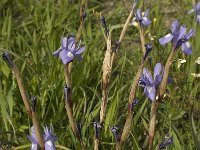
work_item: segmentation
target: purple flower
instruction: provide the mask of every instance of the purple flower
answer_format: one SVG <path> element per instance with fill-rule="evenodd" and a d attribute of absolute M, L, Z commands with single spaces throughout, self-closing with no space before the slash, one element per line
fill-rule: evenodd
<path fill-rule="evenodd" d="M 44 131 L 45 133 L 43 138 L 44 138 L 45 145 L 45 149 L 48 150 L 56 150 L 55 144 L 54 143 L 58 138 L 52 134 L 52 128 L 51 126 L 49 130 L 47 127 L 44 127 Z M 33 125 L 31 128 L 31 136 L 26 135 L 28 136 L 27 137 L 31 142 L 32 143 L 31 150 L 37 150 L 39 143 L 37 139 L 35 131 Z"/>
<path fill-rule="evenodd" d="M 111 132 L 112 132 L 116 142 L 118 142 L 119 138 L 118 140 L 118 133 L 117 132 L 118 128 L 114 126 L 111 128 Z"/>
<path fill-rule="evenodd" d="M 116 41 L 114 45 L 114 47 L 113 52 L 117 52 L 117 51 L 119 48 L 121 44 L 119 41 Z"/>
<path fill-rule="evenodd" d="M 159 85 L 162 80 L 163 72 L 164 74 L 164 69 L 161 64 L 162 63 L 158 63 L 155 65 L 154 72 L 154 79 L 151 74 L 148 70 L 149 69 L 144 68 L 139 82 L 139 86 L 140 86 L 144 87 L 144 91 L 145 95 L 153 101 L 155 100 L 156 96 L 156 89 L 157 89 Z"/>
<path fill-rule="evenodd" d="M 36 110 L 36 106 L 37 100 L 36 96 L 32 96 L 31 99 L 32 106 L 30 107 L 32 107 L 32 111 L 35 112 Z"/>
<path fill-rule="evenodd" d="M 94 122 L 93 127 L 94 125 L 95 138 L 98 139 L 99 137 L 100 132 L 101 128 L 100 124 L 98 122 Z"/>
<path fill-rule="evenodd" d="M 70 62 L 74 60 L 75 56 L 77 56 L 80 61 L 82 60 L 81 55 L 85 49 L 85 47 L 80 47 L 80 42 L 79 44 L 76 48 L 76 41 L 74 37 L 72 36 L 68 36 L 70 37 L 66 37 L 62 38 L 61 42 L 61 46 L 58 50 L 53 53 L 53 55 L 54 55 L 60 58 L 64 64 L 68 64 Z"/>
<path fill-rule="evenodd" d="M 139 102 L 138 99 L 135 99 L 132 104 L 131 108 L 132 112 L 134 108 L 138 103 Z"/>
<path fill-rule="evenodd" d="M 80 138 L 82 138 L 82 123 L 78 123 L 77 126 L 77 128 Z"/>
<path fill-rule="evenodd" d="M 69 102 L 68 101 L 69 92 L 70 88 L 66 85 L 64 87 L 64 93 L 65 99 L 65 103 Z"/>
<path fill-rule="evenodd" d="M 137 9 L 136 13 L 135 11 L 135 16 L 133 20 L 134 23 L 135 19 L 140 25 L 140 26 L 145 27 L 149 26 L 151 23 L 151 22 L 147 17 L 149 13 L 149 10 L 147 10 L 144 14 L 143 16 L 141 10 L 142 9 Z"/>
<path fill-rule="evenodd" d="M 3 53 L 2 54 L 2 58 L 11 66 L 9 67 L 13 67 L 13 62 L 11 58 L 9 53 L 5 52 Z"/>
<path fill-rule="evenodd" d="M 49 130 L 48 127 L 44 127 L 44 131 L 45 133 L 44 137 L 45 147 L 46 150 L 56 150 L 56 148 L 54 142 L 58 139 L 57 136 L 53 135 L 52 132 L 52 128 L 51 125 Z"/>
<path fill-rule="evenodd" d="M 31 136 L 26 135 L 28 136 L 27 137 L 31 142 L 32 143 L 31 150 L 37 150 L 37 148 L 39 143 L 38 142 L 34 128 L 35 127 L 31 127 Z"/>
<path fill-rule="evenodd" d="M 144 45 L 146 49 L 146 51 L 143 59 L 143 63 L 145 61 L 149 53 L 153 48 L 152 44 L 146 44 Z"/>
<path fill-rule="evenodd" d="M 158 150 L 166 149 L 167 147 L 168 146 L 172 144 L 173 142 L 173 137 L 171 137 L 165 136 L 162 142 L 161 141 L 161 145 L 160 143 L 159 146 Z"/>
<path fill-rule="evenodd" d="M 179 26 L 179 25 L 178 21 L 174 21 L 172 24 L 172 30 L 171 28 L 172 33 L 170 33 L 163 37 L 159 39 L 160 44 L 163 45 L 164 45 L 169 42 L 172 41 L 174 50 L 178 49 L 181 45 L 182 47 L 182 51 L 186 54 L 192 54 L 192 49 L 189 42 L 188 41 L 193 35 L 194 37 L 195 31 L 191 29 L 186 35 L 186 27 L 184 26 Z"/>
<path fill-rule="evenodd" d="M 106 34 L 108 35 L 109 33 L 109 31 L 106 24 L 105 17 L 104 16 L 100 16 L 100 20 L 102 25 L 104 29 Z"/>
<path fill-rule="evenodd" d="M 187 13 L 190 14 L 195 12 L 196 14 L 196 20 L 199 24 L 200 22 L 200 2 L 199 2 L 192 8 L 194 9 L 192 9 Z"/>

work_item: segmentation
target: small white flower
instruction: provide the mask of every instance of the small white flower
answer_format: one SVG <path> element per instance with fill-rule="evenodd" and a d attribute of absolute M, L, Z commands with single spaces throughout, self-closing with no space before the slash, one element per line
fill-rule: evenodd
<path fill-rule="evenodd" d="M 200 57 L 198 57 L 196 61 L 195 62 L 195 63 L 200 64 Z"/>
<path fill-rule="evenodd" d="M 186 62 L 186 59 L 179 59 L 178 62 L 178 67 L 179 69 L 181 65 Z"/>
<path fill-rule="evenodd" d="M 200 73 L 191 73 L 191 75 L 197 78 L 199 78 L 200 77 Z"/>

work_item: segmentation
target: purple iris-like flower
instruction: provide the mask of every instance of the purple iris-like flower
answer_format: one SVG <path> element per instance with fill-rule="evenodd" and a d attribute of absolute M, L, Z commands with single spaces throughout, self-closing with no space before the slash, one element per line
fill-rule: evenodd
<path fill-rule="evenodd" d="M 2 52 L 2 57 L 12 68 L 13 66 L 13 62 L 9 54 L 10 53 L 5 52 L 3 54 Z"/>
<path fill-rule="evenodd" d="M 101 128 L 100 124 L 98 122 L 94 122 L 93 126 L 94 125 L 95 138 L 98 139 L 99 137 L 100 132 Z"/>
<path fill-rule="evenodd" d="M 51 126 L 49 130 L 47 127 L 44 127 L 44 133 L 45 131 L 44 138 L 45 146 L 45 150 L 56 150 L 55 144 L 54 143 L 58 138 L 52 134 L 52 128 Z M 26 135 L 28 136 L 27 137 L 31 142 L 32 143 L 31 150 L 37 150 L 39 143 L 37 139 L 36 134 L 34 128 L 35 127 L 31 127 L 31 136 Z"/>
<path fill-rule="evenodd" d="M 162 63 L 158 63 L 155 65 L 154 72 L 154 79 L 151 74 L 148 70 L 149 69 L 144 68 L 139 82 L 139 86 L 140 86 L 144 87 L 144 91 L 145 95 L 153 101 L 155 100 L 156 96 L 156 89 L 157 89 L 159 85 L 162 80 L 163 72 L 164 74 L 164 69 L 161 64 Z"/>
<path fill-rule="evenodd" d="M 78 123 L 77 126 L 77 127 L 79 134 L 80 138 L 82 138 L 82 123 Z"/>
<path fill-rule="evenodd" d="M 199 2 L 192 8 L 194 9 L 192 9 L 187 13 L 190 14 L 195 12 L 196 14 L 196 20 L 199 24 L 200 22 L 200 2 Z"/>
<path fill-rule="evenodd" d="M 106 24 L 105 17 L 104 16 L 100 16 L 100 18 L 101 22 L 106 34 L 108 35 L 109 33 L 109 31 Z"/>
<path fill-rule="evenodd" d="M 86 47 L 80 47 L 80 42 L 79 44 L 76 48 L 76 41 L 74 37 L 72 36 L 68 36 L 70 37 L 66 37 L 62 38 L 61 42 L 61 46 L 58 50 L 53 53 L 53 55 L 57 56 L 61 59 L 64 64 L 68 64 L 70 62 L 74 60 L 75 56 L 77 56 L 80 61 L 82 60 L 81 55 L 84 52 L 85 48 Z"/>
<path fill-rule="evenodd" d="M 26 135 L 28 136 L 27 137 L 31 142 L 32 143 L 31 150 L 37 150 L 38 144 L 38 142 L 34 128 L 35 127 L 31 127 L 31 136 Z"/>
<path fill-rule="evenodd" d="M 189 42 L 188 41 L 193 35 L 194 37 L 195 31 L 191 29 L 186 35 L 186 27 L 184 26 L 179 26 L 179 25 L 178 21 L 174 21 L 172 24 L 172 30 L 171 28 L 172 33 L 170 33 L 163 37 L 159 39 L 160 44 L 163 45 L 164 45 L 169 42 L 172 41 L 174 50 L 178 49 L 181 45 L 182 47 L 182 51 L 186 54 L 192 54 L 192 49 Z"/>
<path fill-rule="evenodd" d="M 149 26 L 151 23 L 151 22 L 147 17 L 149 13 L 149 10 L 147 10 L 144 14 L 143 16 L 142 13 L 141 9 L 137 9 L 136 13 L 135 11 L 135 16 L 133 20 L 134 23 L 135 20 L 139 22 L 140 26 L 145 27 Z"/>
<path fill-rule="evenodd" d="M 132 112 L 134 108 L 138 103 L 139 102 L 138 99 L 135 99 L 132 104 L 131 108 Z"/>
<path fill-rule="evenodd" d="M 143 63 L 145 61 L 149 53 L 153 48 L 152 44 L 146 44 L 144 45 L 146 49 L 146 51 L 143 59 Z"/>
<path fill-rule="evenodd" d="M 118 142 L 118 133 L 117 132 L 118 128 L 114 126 L 111 128 L 111 132 L 112 132 L 116 142 Z"/>
<path fill-rule="evenodd" d="M 32 96 L 31 99 L 32 107 L 32 111 L 35 112 L 36 108 L 37 99 L 36 96 Z"/>
<path fill-rule="evenodd" d="M 47 150 L 56 150 L 56 148 L 54 143 L 57 139 L 58 140 L 57 136 L 53 135 L 52 130 L 52 128 L 51 125 L 49 130 L 47 127 L 44 127 L 45 136 L 44 134 L 45 148 Z"/>
<path fill-rule="evenodd" d="M 173 142 L 173 137 L 171 137 L 165 136 L 165 137 L 161 143 L 160 145 L 159 143 L 159 147 L 158 150 L 166 149 L 167 147 L 168 146 L 172 144 Z"/>

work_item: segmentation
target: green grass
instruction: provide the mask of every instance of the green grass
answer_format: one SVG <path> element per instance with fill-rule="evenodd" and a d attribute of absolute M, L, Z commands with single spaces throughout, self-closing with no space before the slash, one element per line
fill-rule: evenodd
<path fill-rule="evenodd" d="M 25 82 L 25 86 L 29 96 L 36 95 L 38 99 L 37 108 L 37 115 L 41 125 L 46 125 L 53 124 L 55 134 L 59 137 L 58 144 L 74 149 L 78 149 L 77 142 L 70 128 L 64 105 L 64 97 L 63 90 L 64 82 L 63 63 L 51 54 L 60 47 L 60 38 L 68 34 L 72 33 L 76 34 L 79 26 L 79 4 L 76 0 L 74 4 L 64 0 L 53 1 L 41 0 L 1 0 L 0 5 L 0 54 L 4 51 L 10 52 L 13 56 L 14 61 L 20 69 Z M 147 30 L 156 39 L 152 41 L 146 35 L 146 42 L 151 42 L 154 46 L 152 53 L 152 66 L 146 65 L 152 71 L 154 66 L 158 61 L 164 65 L 171 48 L 170 44 L 164 47 L 159 45 L 158 39 L 168 33 L 170 29 L 171 23 L 174 19 L 178 19 L 189 28 L 196 28 L 196 36 L 190 41 L 193 48 L 193 55 L 189 56 L 185 56 L 179 50 L 174 63 L 170 75 L 175 80 L 172 84 L 168 86 L 168 94 L 164 101 L 159 107 L 155 138 L 154 147 L 161 142 L 166 133 L 173 135 L 174 143 L 168 149 L 172 150 L 197 149 L 200 142 L 200 117 L 199 112 L 200 104 L 199 100 L 200 90 L 200 86 L 199 79 L 191 76 L 191 73 L 199 73 L 200 69 L 199 65 L 193 62 L 200 56 L 200 25 L 195 23 L 195 15 L 186 15 L 187 10 L 191 9 L 192 5 L 190 0 L 186 0 L 182 2 L 178 2 L 174 0 L 166 1 L 159 0 L 151 3 L 140 1 L 139 6 L 150 9 L 149 19 L 157 19 Z M 121 30 L 120 25 L 124 23 L 128 15 L 128 11 L 131 7 L 131 2 L 127 2 L 123 6 L 123 2 L 115 0 L 102 2 L 95 0 L 88 0 L 87 5 L 87 16 L 85 22 L 85 28 L 81 38 L 86 47 L 82 62 L 74 61 L 73 67 L 72 80 L 73 81 L 74 115 L 77 121 L 83 123 L 83 139 L 89 150 L 93 148 L 93 139 L 94 135 L 93 126 L 93 122 L 99 120 L 99 114 L 101 98 L 101 79 L 102 73 L 101 69 L 106 45 L 99 21 L 97 13 L 101 12 L 106 18 L 107 23 L 110 28 L 114 28 L 112 31 L 112 43 L 118 40 Z M 128 97 L 132 81 L 139 65 L 140 49 L 139 31 L 134 26 L 130 26 L 115 60 L 111 76 L 109 98 L 105 128 L 103 132 L 101 149 L 115 149 L 114 140 L 110 129 L 114 124 L 122 131 L 125 120 Z M 4 61 L 0 58 L 0 142 L 4 143 L 9 142 L 8 145 L 16 146 L 25 145 L 29 143 L 26 137 L 31 126 L 31 120 L 29 119 L 22 101 L 16 81 L 11 70 Z M 142 149 L 146 142 L 145 139 L 148 133 L 150 107 L 151 103 L 143 94 L 143 90 L 140 87 L 136 95 L 139 100 L 139 104 L 134 108 L 135 115 L 130 135 L 125 145 L 124 149 Z M 186 58 L 187 62 L 179 68 L 177 67 L 179 58 Z"/>

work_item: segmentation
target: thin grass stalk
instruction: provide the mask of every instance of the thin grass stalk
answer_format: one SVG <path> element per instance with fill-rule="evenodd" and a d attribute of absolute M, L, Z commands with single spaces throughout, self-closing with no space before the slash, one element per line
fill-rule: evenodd
<path fill-rule="evenodd" d="M 42 149 L 45 149 L 44 144 L 43 135 L 42 137 L 41 131 L 39 127 L 39 123 L 38 123 L 36 114 L 33 110 L 32 112 L 32 121 L 36 136 L 38 140 L 39 144 Z"/>
<path fill-rule="evenodd" d="M 82 144 L 82 140 L 78 131 L 75 120 L 73 116 L 73 112 L 72 108 L 73 108 L 72 102 L 70 94 L 70 92 L 68 92 L 67 96 L 65 98 L 65 106 L 67 113 L 67 115 L 69 119 L 69 123 L 71 127 L 73 132 L 74 132 L 75 135 Z M 71 89 L 67 90 L 70 91 L 70 90 Z"/>
<path fill-rule="evenodd" d="M 44 149 L 44 142 L 41 132 L 38 121 L 35 114 L 32 110 L 28 99 L 27 93 L 25 89 L 23 81 L 22 76 L 18 68 L 13 62 L 10 57 L 8 53 L 5 54 L 8 55 L 4 57 L 8 57 L 6 59 L 11 67 L 16 77 L 16 78 L 20 92 L 22 99 L 26 109 L 29 116 L 32 120 L 32 122 L 34 127 L 35 133 L 36 131 L 36 136 L 38 140 L 38 142 L 41 148 Z"/>
<path fill-rule="evenodd" d="M 117 52 L 124 38 L 126 32 L 128 28 L 130 22 L 133 15 L 133 13 L 135 9 L 136 3 L 137 5 L 137 0 L 136 1 L 135 0 L 132 8 L 126 21 L 121 32 L 120 37 L 118 41 L 118 44 L 120 45 L 116 46 L 116 50 L 115 51 Z M 114 58 L 116 53 L 113 53 L 112 55 L 111 64 L 113 64 Z"/>
<path fill-rule="evenodd" d="M 153 146 L 153 142 L 155 133 L 156 120 L 157 110 L 160 103 L 164 96 L 166 90 L 168 77 L 170 68 L 173 62 L 175 54 L 175 50 L 173 48 L 167 60 L 164 70 L 163 78 L 160 85 L 159 90 L 158 100 L 157 100 L 153 102 L 152 103 L 150 115 L 150 119 L 149 132 L 149 150 L 152 150 Z"/>
<path fill-rule="evenodd" d="M 70 64 L 73 65 L 71 63 L 69 64 L 64 65 L 64 73 L 65 81 L 68 87 L 71 88 L 72 87 L 71 78 L 71 71 Z"/>
<path fill-rule="evenodd" d="M 80 23 L 76 37 L 76 45 L 79 43 L 83 29 L 84 29 L 84 20 L 86 16 L 85 8 L 86 0 L 82 0 L 81 2 L 80 11 Z M 70 74 L 72 67 L 72 62 L 70 62 L 66 68 L 68 68 L 68 70 L 69 74 Z M 69 79 L 70 84 L 71 86 L 71 82 Z"/>
<path fill-rule="evenodd" d="M 155 133 L 156 119 L 157 115 L 157 111 L 160 101 L 159 103 L 156 99 L 156 101 L 153 101 L 151 105 L 150 117 L 149 132 L 149 150 L 151 150 L 153 146 L 153 142 Z"/>
<path fill-rule="evenodd" d="M 174 59 L 175 53 L 176 52 L 173 48 L 169 56 L 164 69 L 163 79 L 162 79 L 159 89 L 159 99 L 162 99 L 166 91 L 166 89 L 168 78 L 169 73 L 171 65 L 172 65 Z"/>
<path fill-rule="evenodd" d="M 192 0 L 192 5 L 195 6 L 196 4 L 196 0 Z"/>
<path fill-rule="evenodd" d="M 81 2 L 80 11 L 80 23 L 76 37 L 76 45 L 79 41 L 83 30 L 84 24 L 84 20 L 86 16 L 85 8 L 86 0 L 82 0 Z"/>
<path fill-rule="evenodd" d="M 134 10 L 137 3 L 137 0 L 135 0 L 129 15 L 125 23 L 123 28 L 119 39 L 119 43 L 121 43 L 123 40 L 128 27 L 131 19 L 133 15 Z M 117 48 L 116 52 L 118 50 Z"/>
<path fill-rule="evenodd" d="M 25 90 L 23 80 L 18 68 L 14 63 L 12 69 L 15 75 L 18 85 L 22 99 L 26 109 L 29 116 L 32 117 L 32 113 L 30 104 L 29 103 L 27 94 Z"/>
<path fill-rule="evenodd" d="M 38 121 L 34 112 L 31 111 L 31 107 L 29 103 L 27 95 L 25 90 L 24 85 L 21 74 L 20 73 L 16 65 L 14 63 L 13 65 L 13 71 L 16 77 L 17 83 L 18 83 L 18 87 L 19 87 L 22 98 L 23 101 L 27 111 L 32 120 L 33 125 L 36 135 L 36 136 L 38 140 L 38 142 L 41 148 L 44 149 L 44 142 L 41 132 Z"/>
<path fill-rule="evenodd" d="M 116 143 L 116 150 L 120 150 L 123 144 L 126 140 L 128 137 L 132 122 L 133 116 L 132 108 L 132 104 L 135 98 L 136 91 L 140 77 L 142 73 L 144 66 L 145 60 L 141 59 L 141 65 L 140 65 L 135 77 L 132 86 L 129 96 L 128 105 L 127 116 L 125 124 L 123 129 L 122 134 L 120 138 L 120 141 Z M 141 58 L 144 58 L 146 53 L 145 42 L 144 34 L 144 30 L 141 26 L 137 27 L 139 28 L 140 37 L 142 49 L 142 53 L 143 57 Z"/>
<path fill-rule="evenodd" d="M 75 119 L 73 115 L 73 105 L 71 93 L 71 87 L 66 85 L 65 88 L 65 106 L 67 114 L 69 121 L 70 127 L 71 127 L 73 132 L 75 136 L 79 141 L 82 149 L 84 150 L 85 148 L 85 146 L 82 140 L 81 134 L 79 133 Z M 68 71 L 68 68 L 64 69 L 67 71 Z"/>

